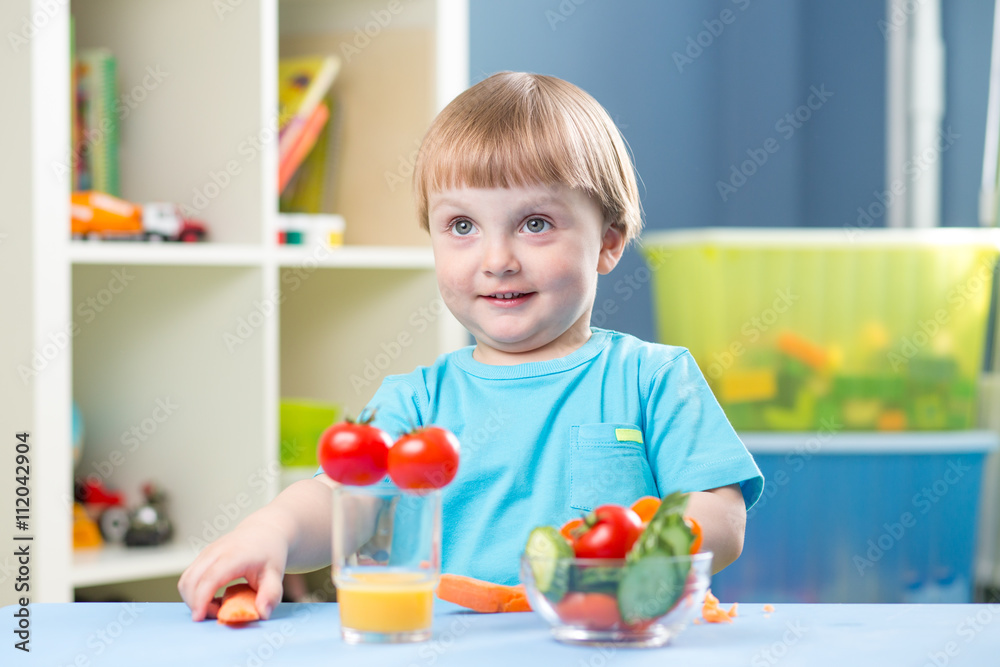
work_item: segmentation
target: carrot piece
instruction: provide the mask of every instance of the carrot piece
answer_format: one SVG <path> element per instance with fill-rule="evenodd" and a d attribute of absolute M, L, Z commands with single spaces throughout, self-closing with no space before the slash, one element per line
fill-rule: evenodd
<path fill-rule="evenodd" d="M 654 496 L 643 496 L 636 501 L 631 505 L 631 509 L 638 514 L 644 524 L 648 523 L 655 514 L 661 503 L 661 499 Z"/>
<path fill-rule="evenodd" d="M 582 518 L 575 518 L 567 522 L 560 528 L 560 532 L 568 541 L 573 542 L 573 531 L 584 523 Z"/>
<path fill-rule="evenodd" d="M 777 345 L 779 350 L 792 357 L 821 372 L 829 365 L 829 354 L 826 349 L 810 341 L 791 332 L 786 331 L 778 336 Z"/>
<path fill-rule="evenodd" d="M 693 536 L 693 541 L 690 548 L 690 554 L 694 554 L 699 552 L 703 541 L 703 532 L 699 523 L 693 518 L 689 516 L 684 517 L 685 522 L 689 525 Z"/>
<path fill-rule="evenodd" d="M 705 620 L 711 623 L 732 623 L 732 619 L 722 608 L 705 608 L 702 615 Z"/>
<path fill-rule="evenodd" d="M 462 575 L 442 574 L 437 589 L 437 596 L 442 599 L 476 611 L 485 613 L 531 611 L 523 585 L 511 586 L 498 584 Z"/>
<path fill-rule="evenodd" d="M 773 605 L 769 604 L 765 604 L 762 610 L 766 613 L 770 613 L 774 611 L 775 609 Z"/>
<path fill-rule="evenodd" d="M 247 584 L 238 584 L 228 587 L 223 596 L 222 602 L 217 614 L 218 622 L 222 624 L 240 624 L 259 620 L 259 615 L 255 606 L 257 592 Z"/>
<path fill-rule="evenodd" d="M 705 600 L 702 611 L 702 618 L 706 621 L 712 623 L 731 623 L 733 617 L 737 616 L 737 603 L 733 603 L 728 612 L 720 606 L 718 598 L 713 595 L 709 589 L 706 593 Z"/>

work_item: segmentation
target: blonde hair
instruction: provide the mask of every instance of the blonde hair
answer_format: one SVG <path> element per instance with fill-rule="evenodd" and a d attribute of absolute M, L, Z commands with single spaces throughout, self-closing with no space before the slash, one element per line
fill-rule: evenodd
<path fill-rule="evenodd" d="M 458 95 L 434 120 L 422 142 L 414 169 L 414 186 L 420 224 L 428 230 L 428 193 L 454 187 L 493 188 L 521 187 L 537 184 L 560 184 L 585 191 L 600 204 L 606 221 L 622 233 L 627 243 L 638 236 L 643 222 L 634 167 L 622 135 L 603 107 L 595 99 L 577 86 L 555 77 L 519 72 L 502 72 L 493 75 Z"/>

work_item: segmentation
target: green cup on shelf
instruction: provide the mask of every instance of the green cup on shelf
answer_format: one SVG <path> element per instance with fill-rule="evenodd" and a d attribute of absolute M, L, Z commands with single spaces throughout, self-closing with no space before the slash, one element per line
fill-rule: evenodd
<path fill-rule="evenodd" d="M 319 438 L 326 428 L 339 420 L 343 411 L 340 405 L 303 399 L 282 399 L 280 403 L 280 462 L 283 467 L 318 467 L 318 461 L 316 453 Z"/>

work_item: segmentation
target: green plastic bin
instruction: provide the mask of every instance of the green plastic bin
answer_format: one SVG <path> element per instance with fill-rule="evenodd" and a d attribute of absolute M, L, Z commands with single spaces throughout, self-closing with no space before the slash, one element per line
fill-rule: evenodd
<path fill-rule="evenodd" d="M 976 387 L 983 359 L 986 326 L 1000 241 L 1000 230 L 971 229 L 898 230 L 774 229 L 712 229 L 651 233 L 643 237 L 643 252 L 650 270 L 658 340 L 689 348 L 737 430 L 942 430 L 971 428 L 975 422 Z"/>

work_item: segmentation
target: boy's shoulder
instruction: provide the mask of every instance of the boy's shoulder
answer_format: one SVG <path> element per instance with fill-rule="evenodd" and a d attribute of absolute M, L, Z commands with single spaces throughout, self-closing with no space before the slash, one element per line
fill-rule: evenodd
<path fill-rule="evenodd" d="M 685 347 L 646 341 L 631 334 L 592 327 L 594 335 L 606 335 L 608 339 L 608 353 L 622 360 L 634 361 L 649 370 L 655 371 L 681 360 L 692 359 L 689 350 Z"/>

